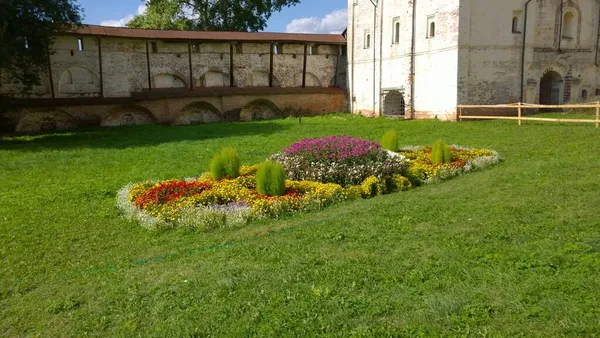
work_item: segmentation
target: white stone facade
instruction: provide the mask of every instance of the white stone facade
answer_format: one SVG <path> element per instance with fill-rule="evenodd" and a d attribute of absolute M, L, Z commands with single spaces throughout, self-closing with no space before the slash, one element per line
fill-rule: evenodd
<path fill-rule="evenodd" d="M 352 113 L 376 116 L 398 114 L 402 107 L 408 118 L 430 117 L 454 119 L 457 104 L 497 104 L 518 102 L 554 104 L 585 100 L 599 94 L 598 52 L 600 5 L 596 0 L 418 0 L 349 0 L 348 39 L 348 81 Z"/>

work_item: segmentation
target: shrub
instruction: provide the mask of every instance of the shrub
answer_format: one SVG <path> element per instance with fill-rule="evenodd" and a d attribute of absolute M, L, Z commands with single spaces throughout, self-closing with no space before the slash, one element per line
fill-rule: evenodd
<path fill-rule="evenodd" d="M 406 191 L 411 189 L 412 187 L 411 181 L 406 177 L 396 174 L 395 174 L 389 179 L 388 180 L 388 191 L 393 191 L 391 192 L 400 191 Z"/>
<path fill-rule="evenodd" d="M 393 151 L 395 152 L 399 150 L 399 134 L 394 130 L 388 130 L 383 136 L 381 140 L 381 144 L 382 148 L 388 150 Z"/>
<path fill-rule="evenodd" d="M 234 148 L 224 148 L 220 153 L 215 155 L 212 159 L 210 165 L 210 170 L 212 178 L 216 180 L 220 180 L 224 178 L 228 178 L 232 179 L 239 176 L 240 168 L 240 161 L 238 153 Z"/>
<path fill-rule="evenodd" d="M 431 151 L 431 161 L 433 165 L 448 163 L 452 161 L 452 155 L 449 147 L 445 144 L 443 140 L 439 139 L 433 145 Z"/>
<path fill-rule="evenodd" d="M 380 195 L 385 194 L 387 189 L 385 181 L 381 181 L 381 180 L 374 176 L 369 176 L 360 184 L 364 198 L 374 197 Z"/>
<path fill-rule="evenodd" d="M 281 196 L 285 194 L 285 169 L 281 164 L 269 161 L 263 163 L 256 173 L 256 183 L 258 192 L 264 195 L 273 196 Z"/>

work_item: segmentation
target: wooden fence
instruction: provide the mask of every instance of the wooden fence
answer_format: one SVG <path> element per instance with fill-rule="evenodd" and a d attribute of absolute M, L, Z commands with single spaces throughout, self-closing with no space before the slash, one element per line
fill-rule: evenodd
<path fill-rule="evenodd" d="M 508 120 L 517 120 L 519 125 L 522 125 L 522 121 L 536 121 L 559 122 L 591 123 L 595 123 L 596 128 L 600 128 L 600 101 L 589 104 L 576 104 L 554 105 L 545 105 L 521 103 L 498 105 L 457 105 L 457 121 L 461 121 L 467 119 L 485 119 Z M 585 108 L 595 108 L 596 113 L 595 120 L 589 119 L 573 119 L 530 117 L 523 117 L 523 111 L 527 109 L 582 109 Z M 517 116 L 475 116 L 469 115 L 465 117 L 462 113 L 463 109 L 517 109 Z"/>

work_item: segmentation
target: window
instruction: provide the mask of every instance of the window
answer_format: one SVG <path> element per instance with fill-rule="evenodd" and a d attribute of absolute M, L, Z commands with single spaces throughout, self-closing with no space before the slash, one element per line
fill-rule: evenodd
<path fill-rule="evenodd" d="M 575 32 L 576 28 L 575 17 L 574 13 L 570 11 L 569 11 L 564 14 L 563 19 L 562 28 L 562 38 L 568 39 L 572 39 L 575 38 Z"/>
<path fill-rule="evenodd" d="M 151 42 L 151 47 L 152 53 L 157 53 L 158 51 L 157 47 L 157 43 L 155 42 Z"/>
<path fill-rule="evenodd" d="M 436 26 L 435 19 L 433 16 L 429 16 L 427 19 L 427 33 L 426 38 L 434 38 L 436 34 Z"/>
<path fill-rule="evenodd" d="M 310 45 L 308 49 L 308 54 L 311 55 L 317 55 L 318 53 L 318 46 L 314 45 Z"/>
<path fill-rule="evenodd" d="M 585 100 L 588 98 L 588 92 L 585 88 L 584 91 L 583 89 L 581 93 L 581 97 L 584 101 Z"/>
<path fill-rule="evenodd" d="M 243 44 L 241 43 L 237 43 L 236 46 L 236 54 L 243 54 Z"/>
<path fill-rule="evenodd" d="M 520 29 L 520 25 L 521 11 L 519 10 L 514 10 L 513 13 L 512 25 L 511 29 L 512 33 L 519 34 L 521 33 Z"/>
<path fill-rule="evenodd" d="M 371 40 L 371 36 L 369 30 L 365 31 L 365 33 L 364 48 L 366 49 L 370 48 Z"/>
<path fill-rule="evenodd" d="M 596 89 L 595 92 L 595 96 L 600 96 L 600 89 Z"/>
<path fill-rule="evenodd" d="M 79 51 L 83 51 L 84 49 L 83 40 L 82 38 L 78 38 L 78 42 L 77 40 L 78 45 L 78 49 Z"/>
<path fill-rule="evenodd" d="M 392 44 L 399 44 L 400 38 L 400 25 L 399 18 L 394 18 L 393 23 L 393 39 Z"/>
<path fill-rule="evenodd" d="M 279 46 L 277 45 L 273 45 L 273 54 L 279 54 Z"/>
<path fill-rule="evenodd" d="M 28 41 L 29 40 L 25 39 L 25 48 L 28 49 L 29 49 L 29 46 Z"/>

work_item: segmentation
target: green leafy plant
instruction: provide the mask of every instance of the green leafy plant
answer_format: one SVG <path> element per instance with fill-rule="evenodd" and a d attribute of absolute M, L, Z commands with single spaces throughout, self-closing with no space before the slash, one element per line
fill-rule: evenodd
<path fill-rule="evenodd" d="M 256 184 L 258 192 L 264 195 L 273 196 L 282 196 L 285 192 L 285 169 L 281 164 L 269 161 L 263 163 L 256 173 Z"/>
<path fill-rule="evenodd" d="M 432 145 L 431 152 L 431 161 L 433 165 L 448 163 L 452 161 L 452 154 L 449 147 L 448 147 L 443 140 L 439 139 Z"/>
<path fill-rule="evenodd" d="M 394 151 L 394 152 L 399 150 L 399 133 L 394 130 L 388 130 L 383 136 L 381 140 L 381 144 L 382 148 L 387 150 Z"/>
<path fill-rule="evenodd" d="M 220 153 L 215 155 L 212 159 L 210 165 L 210 170 L 212 178 L 216 180 L 220 180 L 224 178 L 228 178 L 232 179 L 238 177 L 240 172 L 240 160 L 238 152 L 233 148 L 224 148 Z"/>

